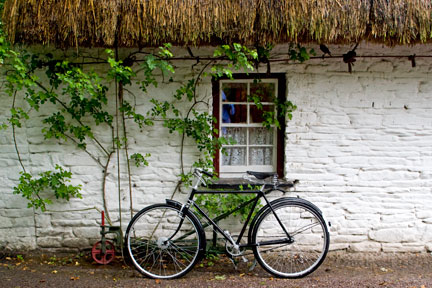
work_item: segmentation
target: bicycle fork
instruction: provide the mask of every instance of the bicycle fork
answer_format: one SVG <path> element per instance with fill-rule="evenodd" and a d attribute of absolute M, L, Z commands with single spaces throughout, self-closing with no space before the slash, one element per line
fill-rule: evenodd
<path fill-rule="evenodd" d="M 193 201 L 189 199 L 181 208 L 179 212 L 180 220 L 179 224 L 177 228 L 173 234 L 165 241 L 165 244 L 173 239 L 180 229 L 184 221 L 186 215 L 189 209 L 193 202 Z"/>

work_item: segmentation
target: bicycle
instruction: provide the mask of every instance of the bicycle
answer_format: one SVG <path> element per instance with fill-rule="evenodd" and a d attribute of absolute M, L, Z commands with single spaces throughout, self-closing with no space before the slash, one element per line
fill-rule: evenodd
<path fill-rule="evenodd" d="M 143 209 L 135 215 L 128 225 L 125 235 L 126 248 L 129 258 L 137 270 L 144 275 L 151 278 L 166 279 L 171 279 L 183 276 L 191 270 L 202 258 L 206 251 L 206 237 L 203 225 L 196 213 L 205 218 L 215 231 L 221 234 L 226 241 L 226 251 L 230 257 L 243 257 L 246 248 L 252 249 L 255 258 L 264 269 L 275 276 L 283 278 L 299 278 L 310 274 L 320 266 L 326 257 L 329 247 L 330 237 L 327 225 L 320 209 L 310 202 L 301 198 L 283 197 L 270 201 L 265 196 L 274 191 L 287 192 L 281 188 L 292 187 L 297 183 L 290 181 L 280 182 L 276 173 L 247 172 L 248 178 L 258 189 L 240 190 L 208 189 L 204 176 L 213 177 L 211 173 L 201 169 L 195 169 L 196 182 L 189 194 L 185 204 L 168 199 L 163 203 L 151 205 Z M 244 204 L 252 204 L 246 220 L 236 240 L 227 230 L 223 230 L 216 222 L 217 218 L 211 219 L 193 200 L 195 195 L 206 193 L 255 193 L 256 197 Z M 267 203 L 261 208 L 252 219 L 253 212 L 261 198 Z M 247 238 L 247 243 L 243 244 L 242 239 L 250 222 Z"/>

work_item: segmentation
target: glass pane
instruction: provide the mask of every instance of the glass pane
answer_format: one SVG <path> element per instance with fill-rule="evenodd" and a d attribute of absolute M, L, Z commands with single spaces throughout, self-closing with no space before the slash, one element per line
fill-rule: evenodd
<path fill-rule="evenodd" d="M 227 166 L 235 166 L 246 165 L 246 148 L 239 148 L 235 147 L 237 148 L 225 148 L 226 155 L 223 154 L 225 153 L 222 153 L 222 165 Z"/>
<path fill-rule="evenodd" d="M 252 83 L 250 87 L 250 95 L 252 96 L 256 96 L 260 97 L 262 103 L 263 102 L 274 102 L 275 98 L 275 83 Z"/>
<path fill-rule="evenodd" d="M 223 104 L 222 107 L 222 123 L 246 123 L 247 119 L 247 106 L 245 105 L 224 104 Z"/>
<path fill-rule="evenodd" d="M 250 112 L 251 119 L 251 123 L 262 123 L 264 119 L 263 114 L 263 112 L 267 112 L 274 111 L 274 105 L 264 105 L 262 106 L 262 110 L 257 108 L 257 106 L 253 105 L 251 105 Z"/>
<path fill-rule="evenodd" d="M 255 148 L 250 148 L 249 160 L 249 164 L 252 165 L 273 165 L 273 148 L 269 147 L 253 147 Z"/>
<path fill-rule="evenodd" d="M 236 144 L 245 145 L 246 145 L 247 129 L 248 128 L 237 128 L 227 127 L 223 127 L 222 129 L 222 133 L 223 137 L 228 138 L 226 139 L 231 138 L 236 141 Z"/>
<path fill-rule="evenodd" d="M 249 143 L 252 145 L 260 145 L 265 144 L 272 145 L 273 143 L 273 129 L 268 129 L 263 127 L 261 128 L 250 128 L 249 137 Z"/>
<path fill-rule="evenodd" d="M 247 100 L 247 83 L 223 83 L 222 86 L 222 94 L 221 92 L 222 101 L 235 102 L 246 102 Z"/>

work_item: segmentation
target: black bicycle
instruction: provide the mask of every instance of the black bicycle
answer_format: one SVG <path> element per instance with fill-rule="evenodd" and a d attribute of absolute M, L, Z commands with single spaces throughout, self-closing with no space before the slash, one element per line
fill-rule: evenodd
<path fill-rule="evenodd" d="M 256 259 L 265 270 L 278 277 L 287 278 L 297 278 L 306 276 L 319 267 L 324 260 L 328 251 L 330 238 L 327 225 L 320 210 L 315 205 L 308 201 L 300 198 L 284 197 L 271 201 L 267 199 L 266 195 L 274 191 L 286 192 L 282 188 L 293 187 L 296 182 L 284 181 L 279 181 L 276 173 L 246 172 L 254 177 L 253 185 L 259 189 L 236 190 L 218 189 L 209 189 L 203 176 L 213 177 L 211 173 L 197 168 L 194 173 L 197 180 L 190 193 L 187 202 L 183 204 L 176 201 L 167 199 L 165 203 L 156 204 L 144 208 L 133 217 L 126 230 L 125 241 L 128 254 L 136 269 L 143 274 L 151 278 L 170 279 L 183 276 L 188 272 L 199 262 L 206 252 L 206 237 L 203 225 L 195 213 L 199 213 L 214 229 L 226 239 L 226 252 L 232 257 L 243 256 L 246 249 L 252 249 Z M 223 230 L 217 223 L 217 219 L 211 219 L 193 200 L 195 195 L 205 193 L 255 193 L 256 197 L 244 204 L 252 204 L 246 220 L 238 236 L 232 236 L 227 230 Z M 253 213 L 260 199 L 264 199 L 265 205 L 252 217 Z M 247 240 L 243 245 L 242 239 L 250 222 Z"/>

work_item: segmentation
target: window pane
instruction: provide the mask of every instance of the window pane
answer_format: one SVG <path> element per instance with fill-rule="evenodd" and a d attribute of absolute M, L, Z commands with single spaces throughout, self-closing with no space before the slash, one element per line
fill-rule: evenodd
<path fill-rule="evenodd" d="M 222 123 L 246 123 L 247 119 L 247 107 L 248 106 L 244 105 L 223 104 L 222 107 Z"/>
<path fill-rule="evenodd" d="M 235 102 L 246 102 L 247 100 L 247 83 L 223 83 L 222 86 L 222 94 L 221 92 L 222 101 Z"/>
<path fill-rule="evenodd" d="M 251 105 L 251 112 L 250 110 L 251 118 L 251 123 L 262 123 L 264 119 L 263 114 L 263 112 L 268 111 L 266 112 L 274 111 L 274 105 L 263 105 L 262 110 L 257 108 L 257 106 L 255 105 Z"/>
<path fill-rule="evenodd" d="M 222 165 L 227 166 L 237 166 L 246 165 L 246 148 L 239 148 L 235 147 L 237 148 L 225 148 L 226 155 L 225 156 L 222 152 Z"/>
<path fill-rule="evenodd" d="M 249 159 L 249 165 L 273 165 L 273 148 L 269 147 L 253 147 L 255 148 L 250 148 Z"/>
<path fill-rule="evenodd" d="M 223 127 L 222 129 L 222 133 L 223 137 L 228 138 L 226 139 L 230 138 L 234 139 L 236 142 L 236 144 L 245 145 L 246 145 L 246 137 L 247 128 L 237 128 L 227 127 Z"/>
<path fill-rule="evenodd" d="M 274 128 L 270 129 L 270 130 L 266 128 L 262 127 L 263 128 L 250 128 L 249 137 L 249 144 L 254 145 L 260 145 L 264 144 L 271 145 L 273 144 L 273 136 Z"/>
<path fill-rule="evenodd" d="M 275 83 L 252 83 L 250 87 L 250 92 L 251 96 L 255 95 L 260 97 L 262 103 L 263 102 L 274 102 L 275 98 Z"/>

